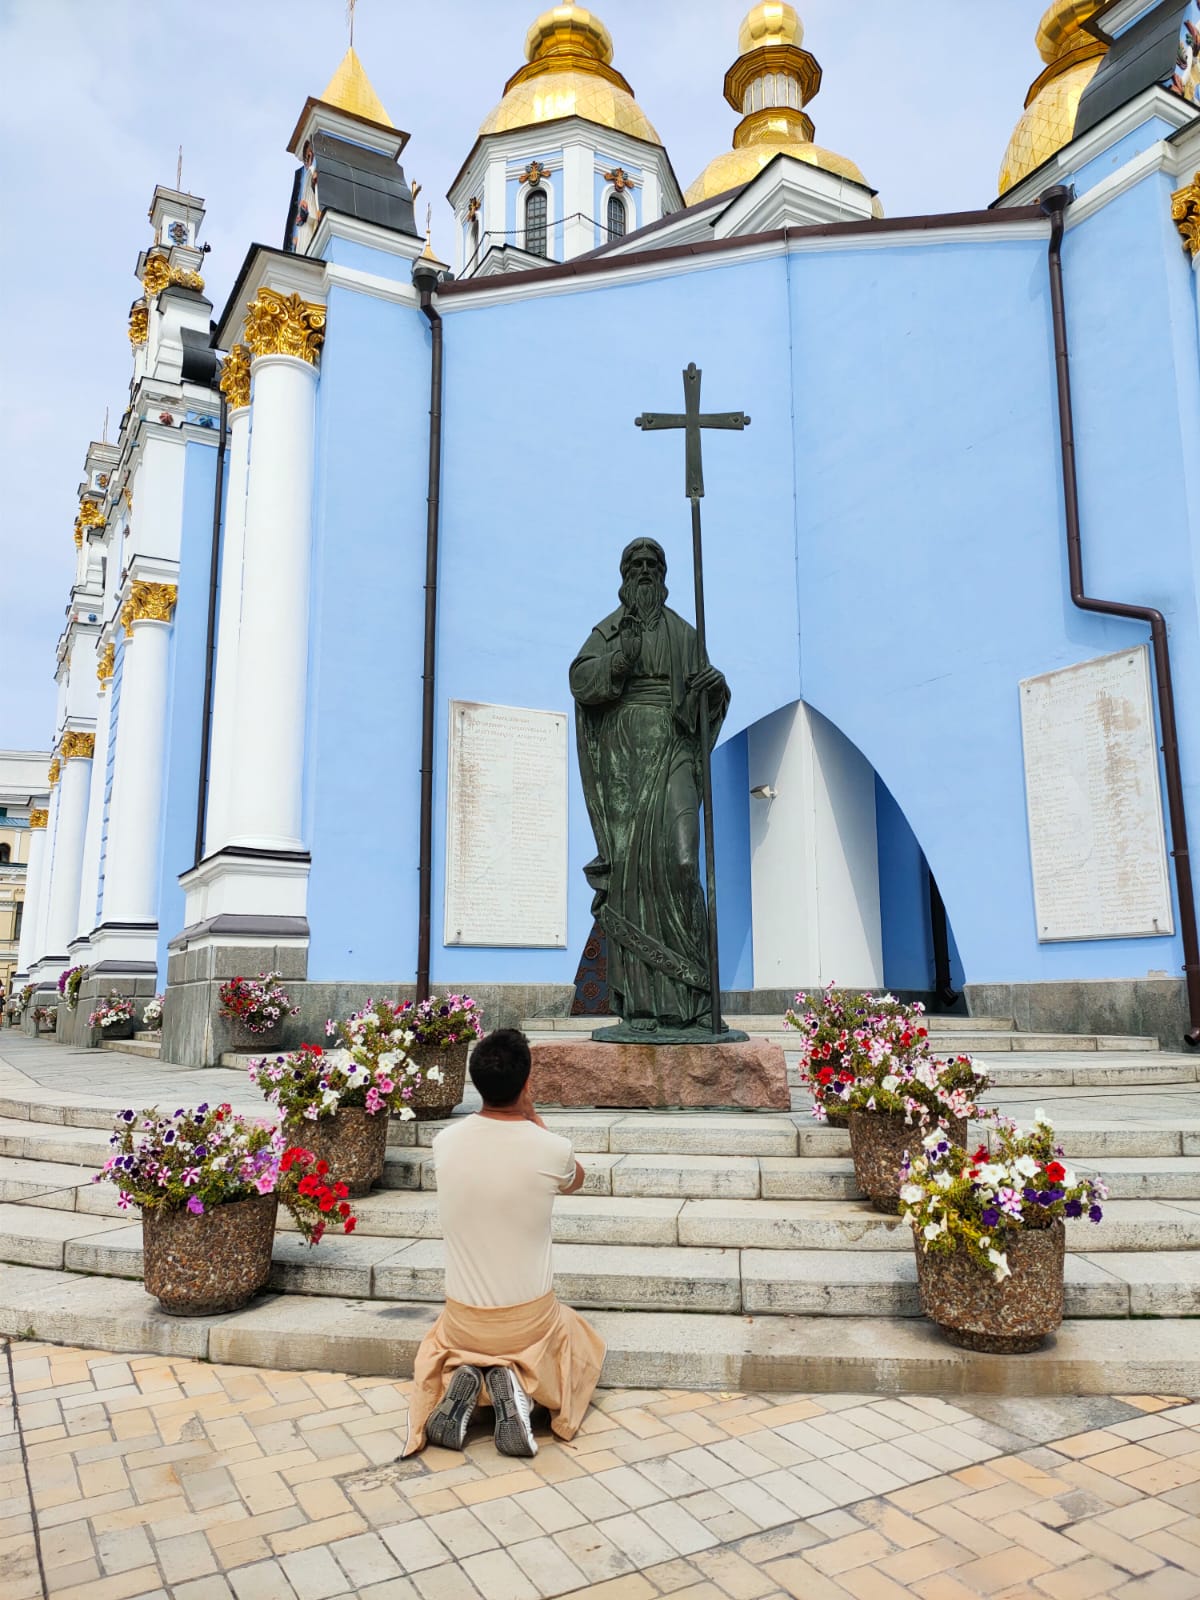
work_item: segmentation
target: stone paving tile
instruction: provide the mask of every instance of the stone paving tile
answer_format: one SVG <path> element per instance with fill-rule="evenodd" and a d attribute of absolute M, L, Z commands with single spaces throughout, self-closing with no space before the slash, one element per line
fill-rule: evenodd
<path fill-rule="evenodd" d="M 1200 1404 L 1185 1395 L 1075 1398 L 794 1396 L 653 1391 L 603 1392 L 576 1442 L 545 1440 L 532 1462 L 499 1458 L 485 1426 L 473 1430 L 466 1455 L 433 1449 L 414 1461 L 396 1462 L 409 1385 L 384 1379 L 254 1371 L 159 1357 L 128 1357 L 14 1341 L 15 1408 L 0 1361 L 0 1594 L 4 1600 L 44 1600 L 34 1540 L 34 1513 L 49 1600 L 548 1600 L 570 1593 L 606 1600 L 773 1600 L 788 1594 L 808 1600 L 956 1600 L 977 1595 L 1006 1600 L 1200 1600 Z M 28 1487 L 15 1424 L 19 1416 L 28 1455 Z"/>

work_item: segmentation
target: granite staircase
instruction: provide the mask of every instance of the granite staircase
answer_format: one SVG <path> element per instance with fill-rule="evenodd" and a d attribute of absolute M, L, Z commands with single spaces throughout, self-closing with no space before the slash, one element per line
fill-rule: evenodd
<path fill-rule="evenodd" d="M 955 1025 L 953 1046 L 985 1055 L 996 1085 L 990 1097 L 1018 1117 L 1046 1107 L 1075 1166 L 1100 1173 L 1112 1193 L 1104 1225 L 1068 1224 L 1067 1323 L 1052 1347 L 1031 1358 L 984 1357 L 953 1350 L 920 1318 L 908 1225 L 873 1211 L 855 1190 L 847 1136 L 813 1121 L 798 1085 L 792 1113 L 643 1113 L 614 1110 L 547 1112 L 547 1123 L 571 1137 L 588 1173 L 585 1190 L 555 1207 L 556 1281 L 560 1296 L 595 1316 L 612 1349 L 606 1382 L 653 1385 L 682 1382 L 726 1388 L 906 1388 L 945 1392 L 966 1388 L 1200 1391 L 1200 1271 L 1200 1057 L 1164 1054 L 1154 1041 L 1073 1041 L 1074 1049 L 1014 1050 L 1012 1029 Z M 431 1144 L 439 1124 L 393 1124 L 383 1186 L 357 1203 L 358 1231 L 310 1250 L 282 1219 L 269 1295 L 238 1316 L 188 1321 L 164 1317 L 141 1289 L 141 1225 L 118 1210 L 115 1190 L 89 1180 L 106 1155 L 113 1099 L 0 1094 L 0 1329 L 115 1348 L 167 1349 L 220 1359 L 360 1371 L 402 1372 L 444 1292 Z M 163 1068 L 173 1104 L 223 1094 L 241 1108 L 259 1105 L 241 1073 Z M 568 1020 L 535 1020 L 531 1033 L 560 1035 Z"/>

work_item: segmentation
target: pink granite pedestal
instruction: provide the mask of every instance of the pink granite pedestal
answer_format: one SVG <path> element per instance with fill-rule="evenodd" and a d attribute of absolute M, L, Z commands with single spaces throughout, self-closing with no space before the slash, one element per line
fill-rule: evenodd
<path fill-rule="evenodd" d="M 766 1040 L 752 1038 L 743 1042 L 676 1045 L 619 1044 L 577 1039 L 533 1044 L 531 1087 L 536 1104 L 575 1108 L 660 1109 L 752 1109 L 787 1111 L 792 1107 L 783 1048 Z"/>

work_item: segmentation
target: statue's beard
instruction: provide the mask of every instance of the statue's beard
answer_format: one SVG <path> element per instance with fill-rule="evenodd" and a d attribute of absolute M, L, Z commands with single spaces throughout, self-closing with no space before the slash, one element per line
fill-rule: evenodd
<path fill-rule="evenodd" d="M 634 617 L 644 626 L 652 626 L 659 620 L 668 595 L 666 584 L 661 580 L 643 576 L 627 579 L 621 586 L 619 597 L 627 613 Z"/>

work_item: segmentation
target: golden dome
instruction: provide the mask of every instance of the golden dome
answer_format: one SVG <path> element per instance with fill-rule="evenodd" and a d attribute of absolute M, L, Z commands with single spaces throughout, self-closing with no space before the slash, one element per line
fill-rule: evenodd
<path fill-rule="evenodd" d="M 1054 0 L 1040 21 L 1036 36 L 1037 48 L 1047 66 L 1028 91 L 1025 110 L 1012 135 L 999 175 L 999 193 L 1005 193 L 1072 141 L 1081 96 L 1095 76 L 1108 45 L 1083 31 L 1083 24 L 1103 8 L 1104 0 Z"/>
<path fill-rule="evenodd" d="M 504 97 L 483 122 L 479 131 L 481 136 L 516 129 L 575 115 L 655 145 L 662 144 L 657 132 L 636 101 L 629 83 L 611 64 L 613 53 L 611 34 L 596 15 L 581 6 L 565 2 L 540 15 L 529 30 L 525 44 L 526 63 L 507 83 Z"/>
<path fill-rule="evenodd" d="M 768 45 L 802 45 L 804 30 L 795 8 L 784 0 L 764 0 L 745 15 L 739 29 L 738 44 L 739 55 L 747 55 L 751 50 Z"/>
<path fill-rule="evenodd" d="M 733 134 L 733 149 L 713 159 L 683 195 L 687 206 L 740 187 L 754 178 L 778 155 L 783 154 L 868 188 L 864 175 L 853 161 L 813 143 L 813 125 L 804 108 L 818 92 L 822 72 L 814 57 L 800 47 L 804 29 L 794 8 L 783 0 L 764 0 L 747 13 L 739 30 L 739 57 L 725 77 L 726 100 L 744 114 Z M 882 205 L 873 197 L 872 211 L 881 217 Z"/>

